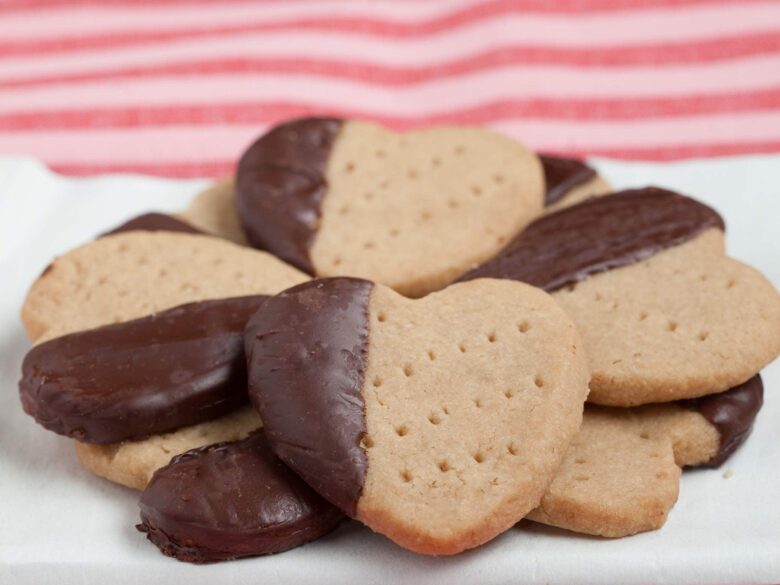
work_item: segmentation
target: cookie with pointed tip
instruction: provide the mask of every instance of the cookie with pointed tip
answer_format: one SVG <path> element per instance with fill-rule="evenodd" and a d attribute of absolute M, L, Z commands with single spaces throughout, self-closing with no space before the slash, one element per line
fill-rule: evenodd
<path fill-rule="evenodd" d="M 189 302 L 255 294 L 273 294 L 308 279 L 306 275 L 267 253 L 240 246 L 210 236 L 167 232 L 130 231 L 103 237 L 74 249 L 54 260 L 31 286 L 22 309 L 22 320 L 31 339 L 39 341 L 68 333 L 133 319 Z"/>
<path fill-rule="evenodd" d="M 542 164 L 545 178 L 545 213 L 551 213 L 589 198 L 606 194 L 612 191 L 611 187 L 596 171 L 583 160 L 550 155 L 540 153 L 539 157 Z"/>
<path fill-rule="evenodd" d="M 680 467 L 720 465 L 747 439 L 763 401 L 763 386 L 759 375 L 745 383 L 727 391 L 698 399 L 636 407 L 631 409 L 591 406 L 586 407 L 582 426 L 569 448 L 562 464 L 542 499 L 540 506 L 527 516 L 531 520 L 577 532 L 608 537 L 621 537 L 661 528 L 678 496 Z"/>
<path fill-rule="evenodd" d="M 496 257 L 460 278 L 464 281 L 476 278 L 505 278 L 529 283 L 549 291 L 579 327 L 592 370 L 589 401 L 603 405 L 628 406 L 690 398 L 723 391 L 751 379 L 780 353 L 780 295 L 760 272 L 724 254 L 724 222 L 714 210 L 688 197 L 658 188 L 644 188 L 603 196 L 564 209 L 534 222 Z"/>
<path fill-rule="evenodd" d="M 166 555 L 181 561 L 201 564 L 283 552 L 317 539 L 333 530 L 345 518 L 339 510 L 324 500 L 281 462 L 273 453 L 263 431 L 257 431 L 241 441 L 213 444 L 178 455 L 166 466 L 156 472 L 140 498 L 141 522 L 137 528 Z"/>
<path fill-rule="evenodd" d="M 355 276 L 383 283 L 406 295 L 419 297 L 448 283 L 474 265 L 489 258 L 543 210 L 543 173 L 537 156 L 509 138 L 484 129 L 464 127 L 442 127 L 403 133 L 394 133 L 375 124 L 354 120 L 310 118 L 283 123 L 258 139 L 242 156 L 236 177 L 236 203 L 240 221 L 251 245 L 271 252 L 300 269 L 317 276 Z"/>
<path fill-rule="evenodd" d="M 245 332 L 250 394 L 277 455 L 323 496 L 350 515 L 404 547 L 424 554 L 452 554 L 483 544 L 511 526 L 537 505 L 581 421 L 589 375 L 576 328 L 548 294 L 517 282 L 481 280 L 454 286 L 413 301 L 382 285 L 345 277 L 312 281 L 270 298 L 250 321 Z"/>

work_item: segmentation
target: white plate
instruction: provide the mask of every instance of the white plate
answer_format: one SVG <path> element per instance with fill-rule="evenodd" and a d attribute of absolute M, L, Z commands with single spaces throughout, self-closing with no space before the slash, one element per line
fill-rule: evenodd
<path fill-rule="evenodd" d="M 322 540 L 277 556 L 198 567 L 165 558 L 132 527 L 137 521 L 136 493 L 93 477 L 79 466 L 70 441 L 43 430 L 21 412 L 16 387 L 21 360 L 29 345 L 17 317 L 27 286 L 54 256 L 143 210 L 173 211 L 182 208 L 205 181 L 172 181 L 120 175 L 87 180 L 62 179 L 29 159 L 0 159 L 0 414 L 0 584 L 122 584 L 331 583 L 341 585 L 348 583 L 526 583 L 651 585 L 780 583 L 780 365 L 775 363 L 763 372 L 767 399 L 750 440 L 720 469 L 684 473 L 680 498 L 663 530 L 614 541 L 578 536 L 525 522 L 481 548 L 450 558 L 426 558 L 405 551 L 352 521 Z M 650 184 L 674 188 L 715 206 L 726 219 L 730 254 L 761 269 L 778 287 L 780 270 L 780 156 L 762 156 L 667 164 L 638 164 L 599 160 L 593 162 L 617 188 Z"/>

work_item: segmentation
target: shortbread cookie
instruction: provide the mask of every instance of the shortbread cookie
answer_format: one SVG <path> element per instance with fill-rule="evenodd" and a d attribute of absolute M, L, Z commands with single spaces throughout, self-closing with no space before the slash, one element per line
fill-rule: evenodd
<path fill-rule="evenodd" d="M 307 280 L 307 276 L 267 253 L 246 248 L 210 236 L 163 232 L 133 231 L 100 238 L 77 248 L 56 259 L 32 285 L 22 309 L 22 318 L 29 337 L 34 340 L 47 339 L 68 333 L 133 319 L 189 302 L 254 294 L 274 294 L 290 286 Z"/>
<path fill-rule="evenodd" d="M 229 240 L 242 245 L 247 245 L 247 241 L 239 222 L 235 206 L 235 182 L 231 177 L 216 182 L 195 197 L 185 212 L 181 213 L 182 218 L 204 232 Z"/>
<path fill-rule="evenodd" d="M 207 563 L 286 551 L 321 537 L 334 529 L 345 518 L 339 510 L 324 500 L 281 462 L 274 454 L 262 431 L 257 431 L 242 441 L 216 444 L 189 451 L 174 458 L 171 463 L 156 473 L 140 498 L 141 523 L 136 527 L 165 554 L 181 561 L 196 563 Z"/>
<path fill-rule="evenodd" d="M 386 287 L 357 279 L 337 278 L 313 281 L 270 298 L 252 318 L 246 331 L 250 397 L 259 411 L 277 455 L 327 499 L 352 516 L 406 548 L 426 554 L 453 554 L 486 542 L 511 526 L 537 505 L 581 421 L 582 405 L 587 393 L 587 368 L 576 328 L 548 295 L 534 288 L 506 281 L 483 280 L 450 287 L 413 302 Z"/>
<path fill-rule="evenodd" d="M 543 498 L 540 507 L 528 514 L 529 519 L 577 532 L 610 537 L 621 537 L 662 527 L 677 497 L 680 466 L 721 465 L 747 438 L 763 401 L 763 388 L 760 376 L 756 376 L 746 383 L 722 393 L 691 400 L 626 409 L 592 406 L 586 408 L 582 427 L 571 444 L 564 460 Z"/>
<path fill-rule="evenodd" d="M 133 218 L 127 221 L 107 232 L 103 236 L 111 235 L 123 232 L 134 231 L 156 231 L 179 232 L 194 234 L 205 234 L 193 225 L 187 222 L 170 215 L 156 212 L 150 212 Z"/>
<path fill-rule="evenodd" d="M 693 200 L 661 189 L 645 188 L 596 198 L 546 216 L 531 225 L 495 258 L 465 275 L 461 280 L 489 277 L 519 280 L 549 290 L 580 328 L 592 373 L 589 401 L 603 405 L 628 406 L 696 397 L 725 390 L 748 380 L 780 353 L 780 295 L 758 271 L 724 255 L 723 222 L 715 211 Z"/>
<path fill-rule="evenodd" d="M 539 154 L 543 168 L 546 188 L 545 195 L 545 212 L 548 213 L 579 202 L 590 197 L 602 195 L 612 191 L 610 185 L 582 160 Z M 235 206 L 235 181 L 231 178 L 217 181 L 195 197 L 187 210 L 179 215 L 186 221 L 206 232 L 245 245 L 247 241 L 239 222 Z"/>
<path fill-rule="evenodd" d="M 763 384 L 760 376 L 756 375 L 746 382 L 724 392 L 708 395 L 698 398 L 670 403 L 647 405 L 632 409 L 638 416 L 643 432 L 668 436 L 672 439 L 676 463 L 682 467 L 698 466 L 718 467 L 729 458 L 744 442 L 751 433 L 754 421 L 763 404 Z"/>
<path fill-rule="evenodd" d="M 226 441 L 235 441 L 241 439 L 262 426 L 261 420 L 252 407 L 244 407 L 217 419 L 182 428 L 172 432 L 153 436 L 141 441 L 129 441 L 106 445 L 100 445 L 75 442 L 77 454 L 82 465 L 90 472 L 113 482 L 138 490 L 143 490 L 156 470 L 168 464 L 171 458 L 188 450 Z"/>
<path fill-rule="evenodd" d="M 243 333 L 246 323 L 267 297 L 262 294 L 186 304 L 142 318 L 61 336 L 37 345 L 25 356 L 19 388 L 24 410 L 49 430 L 84 442 L 104 444 L 146 437 L 219 417 L 246 403 L 246 363 L 243 346 Z"/>
<path fill-rule="evenodd" d="M 550 213 L 592 197 L 606 194 L 612 191 L 610 185 L 591 167 L 581 160 L 540 154 L 539 156 L 543 167 L 545 179 L 545 213 Z"/>
<path fill-rule="evenodd" d="M 663 525 L 678 496 L 680 468 L 676 465 L 670 439 L 664 436 L 642 436 L 633 417 L 628 416 L 619 409 L 589 406 L 586 410 L 582 426 L 572 443 L 561 466 L 537 508 L 527 516 L 531 520 L 581 533 L 612 537 L 620 537 L 658 528 Z"/>
<path fill-rule="evenodd" d="M 408 296 L 421 296 L 448 283 L 470 267 L 493 256 L 543 209 L 543 173 L 537 156 L 509 138 L 478 128 L 444 127 L 398 134 L 368 122 L 310 118 L 292 121 L 275 128 L 255 142 L 241 158 L 237 175 L 236 202 L 241 223 L 251 245 L 271 252 L 308 273 L 320 276 L 356 276 L 383 283 Z"/>

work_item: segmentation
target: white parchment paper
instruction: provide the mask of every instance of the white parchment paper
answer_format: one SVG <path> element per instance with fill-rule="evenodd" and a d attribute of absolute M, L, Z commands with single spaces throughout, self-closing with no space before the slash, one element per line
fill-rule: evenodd
<path fill-rule="evenodd" d="M 21 361 L 29 346 L 17 316 L 27 287 L 53 257 L 144 210 L 180 210 L 207 181 L 172 181 L 124 175 L 78 180 L 60 178 L 30 159 L 0 159 L 0 584 L 185 584 L 294 583 L 326 584 L 435 583 L 446 585 L 508 583 L 576 585 L 705 585 L 780 584 L 780 363 L 765 369 L 766 401 L 750 440 L 720 470 L 696 470 L 683 474 L 680 498 L 663 530 L 614 541 L 575 535 L 525 522 L 483 547 L 452 558 L 427 558 L 410 553 L 351 521 L 323 540 L 277 556 L 198 567 L 165 558 L 133 528 L 137 520 L 137 493 L 91 476 L 79 466 L 70 441 L 41 429 L 21 411 L 16 390 Z M 642 164 L 597 160 L 593 162 L 615 187 L 657 185 L 677 189 L 715 206 L 726 218 L 730 254 L 759 268 L 780 287 L 780 156 L 758 156 L 668 164 Z"/>

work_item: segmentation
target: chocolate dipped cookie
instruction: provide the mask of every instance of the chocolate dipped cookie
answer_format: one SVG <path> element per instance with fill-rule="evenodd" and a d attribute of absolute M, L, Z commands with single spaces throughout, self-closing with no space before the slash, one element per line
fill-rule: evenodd
<path fill-rule="evenodd" d="M 136 527 L 165 554 L 181 561 L 196 563 L 207 563 L 282 552 L 314 540 L 333 530 L 345 518 L 339 510 L 324 500 L 274 455 L 261 429 L 240 441 L 215 444 L 188 451 L 173 458 L 170 463 L 156 472 L 140 498 L 141 523 Z"/>
<path fill-rule="evenodd" d="M 482 280 L 456 285 L 418 300 L 409 300 L 384 286 L 357 279 L 339 278 L 310 281 L 270 298 L 250 320 L 245 336 L 249 371 L 249 391 L 277 455 L 321 495 L 347 513 L 406 548 L 426 554 L 453 554 L 486 542 L 511 526 L 538 504 L 580 422 L 587 389 L 587 369 L 576 328 L 549 296 L 537 289 L 510 281 Z"/>
<path fill-rule="evenodd" d="M 582 426 L 571 444 L 562 464 L 542 499 L 540 506 L 527 516 L 531 520 L 577 532 L 615 538 L 661 528 L 678 496 L 681 467 L 720 466 L 747 438 L 763 402 L 763 385 L 759 375 L 747 382 L 725 392 L 694 399 L 625 409 L 590 405 L 586 407 Z"/>
<path fill-rule="evenodd" d="M 517 280 L 548 290 L 579 327 L 592 372 L 589 401 L 602 405 L 629 406 L 697 397 L 726 390 L 751 379 L 780 353 L 780 296 L 768 280 L 756 270 L 724 254 L 724 222 L 714 210 L 694 200 L 662 189 L 644 188 L 599 197 L 562 210 L 534 222 L 493 259 L 462 276 L 461 281 L 487 277 Z"/>
<path fill-rule="evenodd" d="M 540 154 L 539 157 L 543 167 L 545 182 L 545 213 L 551 213 L 589 198 L 606 194 L 612 191 L 610 185 L 599 175 L 595 169 L 582 160 L 544 154 Z"/>
<path fill-rule="evenodd" d="M 269 251 L 303 271 L 316 276 L 355 276 L 383 283 L 408 296 L 421 296 L 447 284 L 474 264 L 489 259 L 543 210 L 543 172 L 537 156 L 509 138 L 480 128 L 441 127 L 398 134 L 368 122 L 327 118 L 308 118 L 283 123 L 259 138 L 241 157 L 236 178 L 236 203 L 239 219 L 250 245 Z"/>

